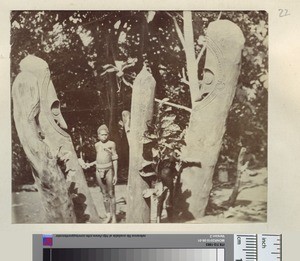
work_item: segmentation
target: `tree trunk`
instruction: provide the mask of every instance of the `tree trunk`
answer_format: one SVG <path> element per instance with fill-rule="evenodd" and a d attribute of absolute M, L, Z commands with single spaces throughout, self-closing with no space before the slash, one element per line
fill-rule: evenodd
<path fill-rule="evenodd" d="M 184 45 L 186 57 L 187 67 L 187 72 L 189 84 L 189 87 L 191 95 L 191 99 L 192 107 L 196 106 L 195 105 L 195 102 L 198 97 L 199 93 L 198 72 L 198 64 L 196 60 L 194 44 L 194 36 L 193 32 L 192 15 L 191 11 L 183 11 L 184 25 L 184 37 L 185 41 Z"/>
<path fill-rule="evenodd" d="M 242 147 L 239 154 L 238 158 L 237 169 L 237 175 L 235 185 L 231 195 L 229 199 L 228 200 L 228 205 L 230 206 L 234 206 L 235 203 L 238 195 L 239 193 L 239 191 L 241 179 L 242 174 L 248 165 L 249 161 L 244 164 L 243 163 L 246 151 L 246 148 Z"/>
<path fill-rule="evenodd" d="M 192 110 L 189 126 L 186 136 L 186 146 L 182 153 L 182 159 L 191 162 L 201 162 L 201 167 L 197 166 L 188 167 L 184 168 L 181 174 L 181 191 L 178 201 L 178 209 L 185 219 L 198 218 L 204 216 L 207 203 L 212 185 L 212 177 L 222 143 L 222 139 L 225 131 L 226 120 L 235 92 L 240 70 L 241 51 L 244 44 L 244 38 L 240 28 L 230 21 L 224 20 L 218 20 L 210 24 L 207 30 L 207 50 L 203 81 L 201 88 L 201 92 L 206 94 L 205 98 L 196 102 Z"/>
<path fill-rule="evenodd" d="M 115 141 L 116 144 L 119 144 L 120 139 L 118 131 L 117 115 L 118 111 L 118 105 L 117 94 L 118 86 L 116 73 L 109 73 L 108 76 L 108 89 L 107 89 L 110 102 L 109 107 L 109 124 L 110 138 Z M 107 56 L 106 63 L 109 64 L 115 64 L 115 60 L 114 49 L 118 48 L 114 48 L 116 41 L 117 43 L 117 37 L 115 40 L 115 36 L 110 36 L 110 34 L 107 38 Z"/>
<path fill-rule="evenodd" d="M 120 140 L 118 131 L 117 118 L 118 107 L 117 96 L 117 81 L 115 73 L 110 73 L 109 75 L 108 73 L 109 90 L 110 102 L 110 106 L 109 111 L 110 109 L 109 122 L 110 138 L 115 141 L 116 144 L 119 144 L 119 140 Z"/>
<path fill-rule="evenodd" d="M 155 89 L 156 84 L 154 78 L 147 70 L 145 66 L 143 68 L 136 78 L 133 84 L 132 97 L 131 113 L 130 128 L 130 132 L 127 134 L 129 138 L 130 157 L 129 168 L 129 173 L 127 190 L 127 204 L 126 223 L 150 223 L 150 209 L 142 194 L 145 189 L 149 187 L 146 181 L 140 176 L 139 171 L 142 167 L 143 159 L 143 147 L 142 138 L 147 127 L 146 123 L 152 120 L 153 112 Z"/>
<path fill-rule="evenodd" d="M 41 196 L 42 204 L 45 210 L 46 221 L 50 223 L 91 222 L 96 222 L 100 221 L 94 205 L 82 170 L 78 162 L 77 157 L 70 136 L 62 129 L 67 127 L 60 110 L 60 105 L 54 87 L 50 78 L 50 73 L 47 63 L 41 59 L 34 56 L 28 56 L 20 62 L 21 72 L 17 77 L 13 84 L 12 90 L 14 117 L 16 127 L 21 143 L 33 169 L 33 174 Z"/>

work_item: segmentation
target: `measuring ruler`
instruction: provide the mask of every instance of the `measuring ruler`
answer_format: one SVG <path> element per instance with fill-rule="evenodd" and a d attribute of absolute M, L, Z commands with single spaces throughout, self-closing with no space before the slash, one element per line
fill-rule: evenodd
<path fill-rule="evenodd" d="M 97 260 L 114 261 L 140 261 L 142 256 L 144 260 L 154 261 L 163 261 L 167 260 L 178 261 L 282 261 L 282 236 L 274 234 L 63 234 L 51 235 L 33 235 L 33 261 L 59 261 L 72 260 L 74 256 L 78 257 L 75 261 L 93 261 Z"/>
<path fill-rule="evenodd" d="M 264 234 L 234 234 L 234 261 L 282 261 L 282 235 Z"/>

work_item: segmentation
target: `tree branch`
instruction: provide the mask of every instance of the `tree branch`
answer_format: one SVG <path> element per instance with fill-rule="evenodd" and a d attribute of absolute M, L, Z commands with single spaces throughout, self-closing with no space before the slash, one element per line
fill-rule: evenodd
<path fill-rule="evenodd" d="M 185 78 L 181 78 L 181 80 L 180 81 L 185 84 L 189 86 L 190 85 L 189 81 Z"/>
<path fill-rule="evenodd" d="M 129 82 L 123 77 L 122 76 L 122 81 L 128 86 L 132 88 L 133 88 L 133 84 L 132 84 Z"/>
<path fill-rule="evenodd" d="M 173 20 L 175 27 L 177 33 L 183 47 L 184 49 L 185 47 L 185 40 L 182 32 L 179 26 L 175 17 L 173 16 L 168 12 L 166 12 L 168 16 L 170 16 Z"/>
<path fill-rule="evenodd" d="M 192 109 L 182 105 L 180 105 L 173 103 L 165 101 L 155 98 L 155 101 L 159 103 L 161 103 L 165 105 L 167 105 L 180 109 L 187 110 L 185 111 L 191 112 L 192 110 Z"/>
<path fill-rule="evenodd" d="M 199 95 L 198 70 L 198 65 L 196 61 L 196 57 L 194 43 L 193 25 L 192 12 L 190 11 L 183 11 L 184 22 L 183 23 L 183 28 L 185 37 L 185 41 L 186 47 L 184 51 L 185 51 L 186 59 L 186 67 L 189 83 L 191 100 L 192 104 L 192 108 L 194 108 L 196 99 Z"/>
<path fill-rule="evenodd" d="M 238 158 L 237 169 L 237 176 L 233 190 L 231 195 L 228 201 L 229 206 L 234 206 L 235 203 L 238 195 L 241 181 L 241 177 L 244 172 L 247 168 L 249 163 L 249 161 L 248 161 L 243 165 L 244 158 L 246 153 L 246 148 L 244 147 L 242 147 L 239 154 Z"/>
<path fill-rule="evenodd" d="M 182 32 L 179 26 L 175 17 L 173 17 L 173 19 L 176 31 L 181 42 L 184 49 L 185 49 L 185 40 Z"/>
<path fill-rule="evenodd" d="M 184 83 L 189 86 L 190 84 L 186 77 L 186 72 L 185 74 L 184 66 L 182 69 L 182 77 L 180 81 L 183 83 Z"/>
<path fill-rule="evenodd" d="M 206 45 L 203 45 L 203 46 L 199 54 L 196 59 L 197 64 L 198 64 L 200 60 L 203 55 L 205 50 L 206 50 Z"/>
<path fill-rule="evenodd" d="M 176 12 L 176 15 L 183 20 L 184 19 L 182 15 Z"/>
<path fill-rule="evenodd" d="M 155 101 L 159 103 L 163 103 L 163 104 L 171 106 L 176 108 L 185 110 L 189 112 L 191 112 L 191 108 L 185 107 L 187 106 L 180 105 L 165 101 L 155 98 Z M 123 82 L 128 86 L 131 86 L 129 87 L 133 88 L 133 84 L 130 83 L 123 78 L 125 77 L 122 77 Z M 187 84 L 189 84 L 188 81 Z"/>

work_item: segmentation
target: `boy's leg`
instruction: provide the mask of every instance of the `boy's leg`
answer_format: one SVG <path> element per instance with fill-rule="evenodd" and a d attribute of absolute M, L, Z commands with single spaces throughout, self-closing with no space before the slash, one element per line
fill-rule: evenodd
<path fill-rule="evenodd" d="M 110 201 L 110 211 L 112 219 L 112 223 L 116 223 L 116 207 L 115 192 L 113 183 L 114 171 L 113 169 L 109 169 L 106 175 L 106 182 L 107 190 L 109 195 Z"/>
<path fill-rule="evenodd" d="M 96 172 L 96 176 L 97 180 L 98 183 L 103 197 L 103 201 L 107 218 L 105 222 L 106 223 L 110 222 L 111 218 L 110 209 L 110 197 L 108 187 L 106 182 L 104 182 L 105 175 L 107 170 L 99 170 L 99 168 Z"/>

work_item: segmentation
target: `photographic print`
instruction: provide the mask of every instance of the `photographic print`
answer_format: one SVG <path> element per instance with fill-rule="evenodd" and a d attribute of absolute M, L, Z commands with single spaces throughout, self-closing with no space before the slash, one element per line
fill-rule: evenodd
<path fill-rule="evenodd" d="M 11 64 L 12 170 L 12 223 L 235 223 L 267 221 L 267 157 L 268 123 L 268 14 L 264 11 L 11 11 Z"/>

